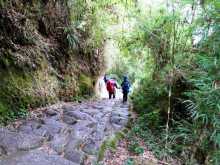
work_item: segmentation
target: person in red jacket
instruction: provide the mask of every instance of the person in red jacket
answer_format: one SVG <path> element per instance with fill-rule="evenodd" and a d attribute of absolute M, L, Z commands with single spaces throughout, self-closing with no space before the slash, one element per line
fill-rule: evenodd
<path fill-rule="evenodd" d="M 113 96 L 113 100 L 116 96 L 116 88 L 118 88 L 116 81 L 113 79 L 107 79 L 106 82 L 106 87 L 109 94 L 109 98 L 110 100 Z"/>

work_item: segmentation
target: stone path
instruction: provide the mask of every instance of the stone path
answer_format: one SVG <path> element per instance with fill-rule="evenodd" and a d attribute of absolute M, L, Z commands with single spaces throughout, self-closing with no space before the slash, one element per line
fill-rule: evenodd
<path fill-rule="evenodd" d="M 118 100 L 113 101 L 107 100 L 103 100 L 92 102 L 87 102 L 79 104 L 73 103 L 60 103 L 34 112 L 28 120 L 18 122 L 9 128 L 0 128 L 0 165 L 76 165 L 85 164 L 84 161 L 89 162 L 93 165 L 97 158 L 97 154 L 101 145 L 105 139 L 124 128 L 128 121 L 129 114 L 128 109 L 128 105 L 122 103 Z"/>

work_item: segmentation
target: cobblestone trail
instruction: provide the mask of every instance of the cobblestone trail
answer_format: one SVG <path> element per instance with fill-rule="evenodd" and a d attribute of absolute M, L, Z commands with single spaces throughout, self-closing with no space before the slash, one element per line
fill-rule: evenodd
<path fill-rule="evenodd" d="M 98 101 L 89 101 L 81 104 L 71 103 L 60 103 L 42 109 L 33 113 L 31 118 L 27 120 L 18 122 L 13 127 L 3 128 L 0 129 L 0 165 L 75 165 L 86 164 L 83 162 L 95 162 L 97 158 L 97 154 L 103 141 L 125 127 L 128 121 L 129 115 L 127 104 L 123 104 L 118 100 L 109 100 L 106 99 Z"/>

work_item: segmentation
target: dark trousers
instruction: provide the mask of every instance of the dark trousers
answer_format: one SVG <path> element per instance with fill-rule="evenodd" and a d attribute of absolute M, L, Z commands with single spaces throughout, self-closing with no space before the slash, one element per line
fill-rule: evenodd
<path fill-rule="evenodd" d="M 109 99 L 113 98 L 112 97 L 112 95 L 114 100 L 115 96 L 115 92 L 109 92 Z"/>
<path fill-rule="evenodd" d="M 127 102 L 128 96 L 128 92 L 123 92 L 123 102 Z"/>

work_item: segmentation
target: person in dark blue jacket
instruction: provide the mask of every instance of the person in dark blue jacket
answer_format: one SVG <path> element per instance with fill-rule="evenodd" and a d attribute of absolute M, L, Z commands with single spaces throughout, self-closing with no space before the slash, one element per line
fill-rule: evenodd
<path fill-rule="evenodd" d="M 128 96 L 128 92 L 129 94 L 130 88 L 131 86 L 127 76 L 124 76 L 124 79 L 121 85 L 123 94 L 123 101 L 124 103 L 127 102 Z"/>
<path fill-rule="evenodd" d="M 109 79 L 106 74 L 105 74 L 103 79 L 105 83 L 106 84 Z"/>

